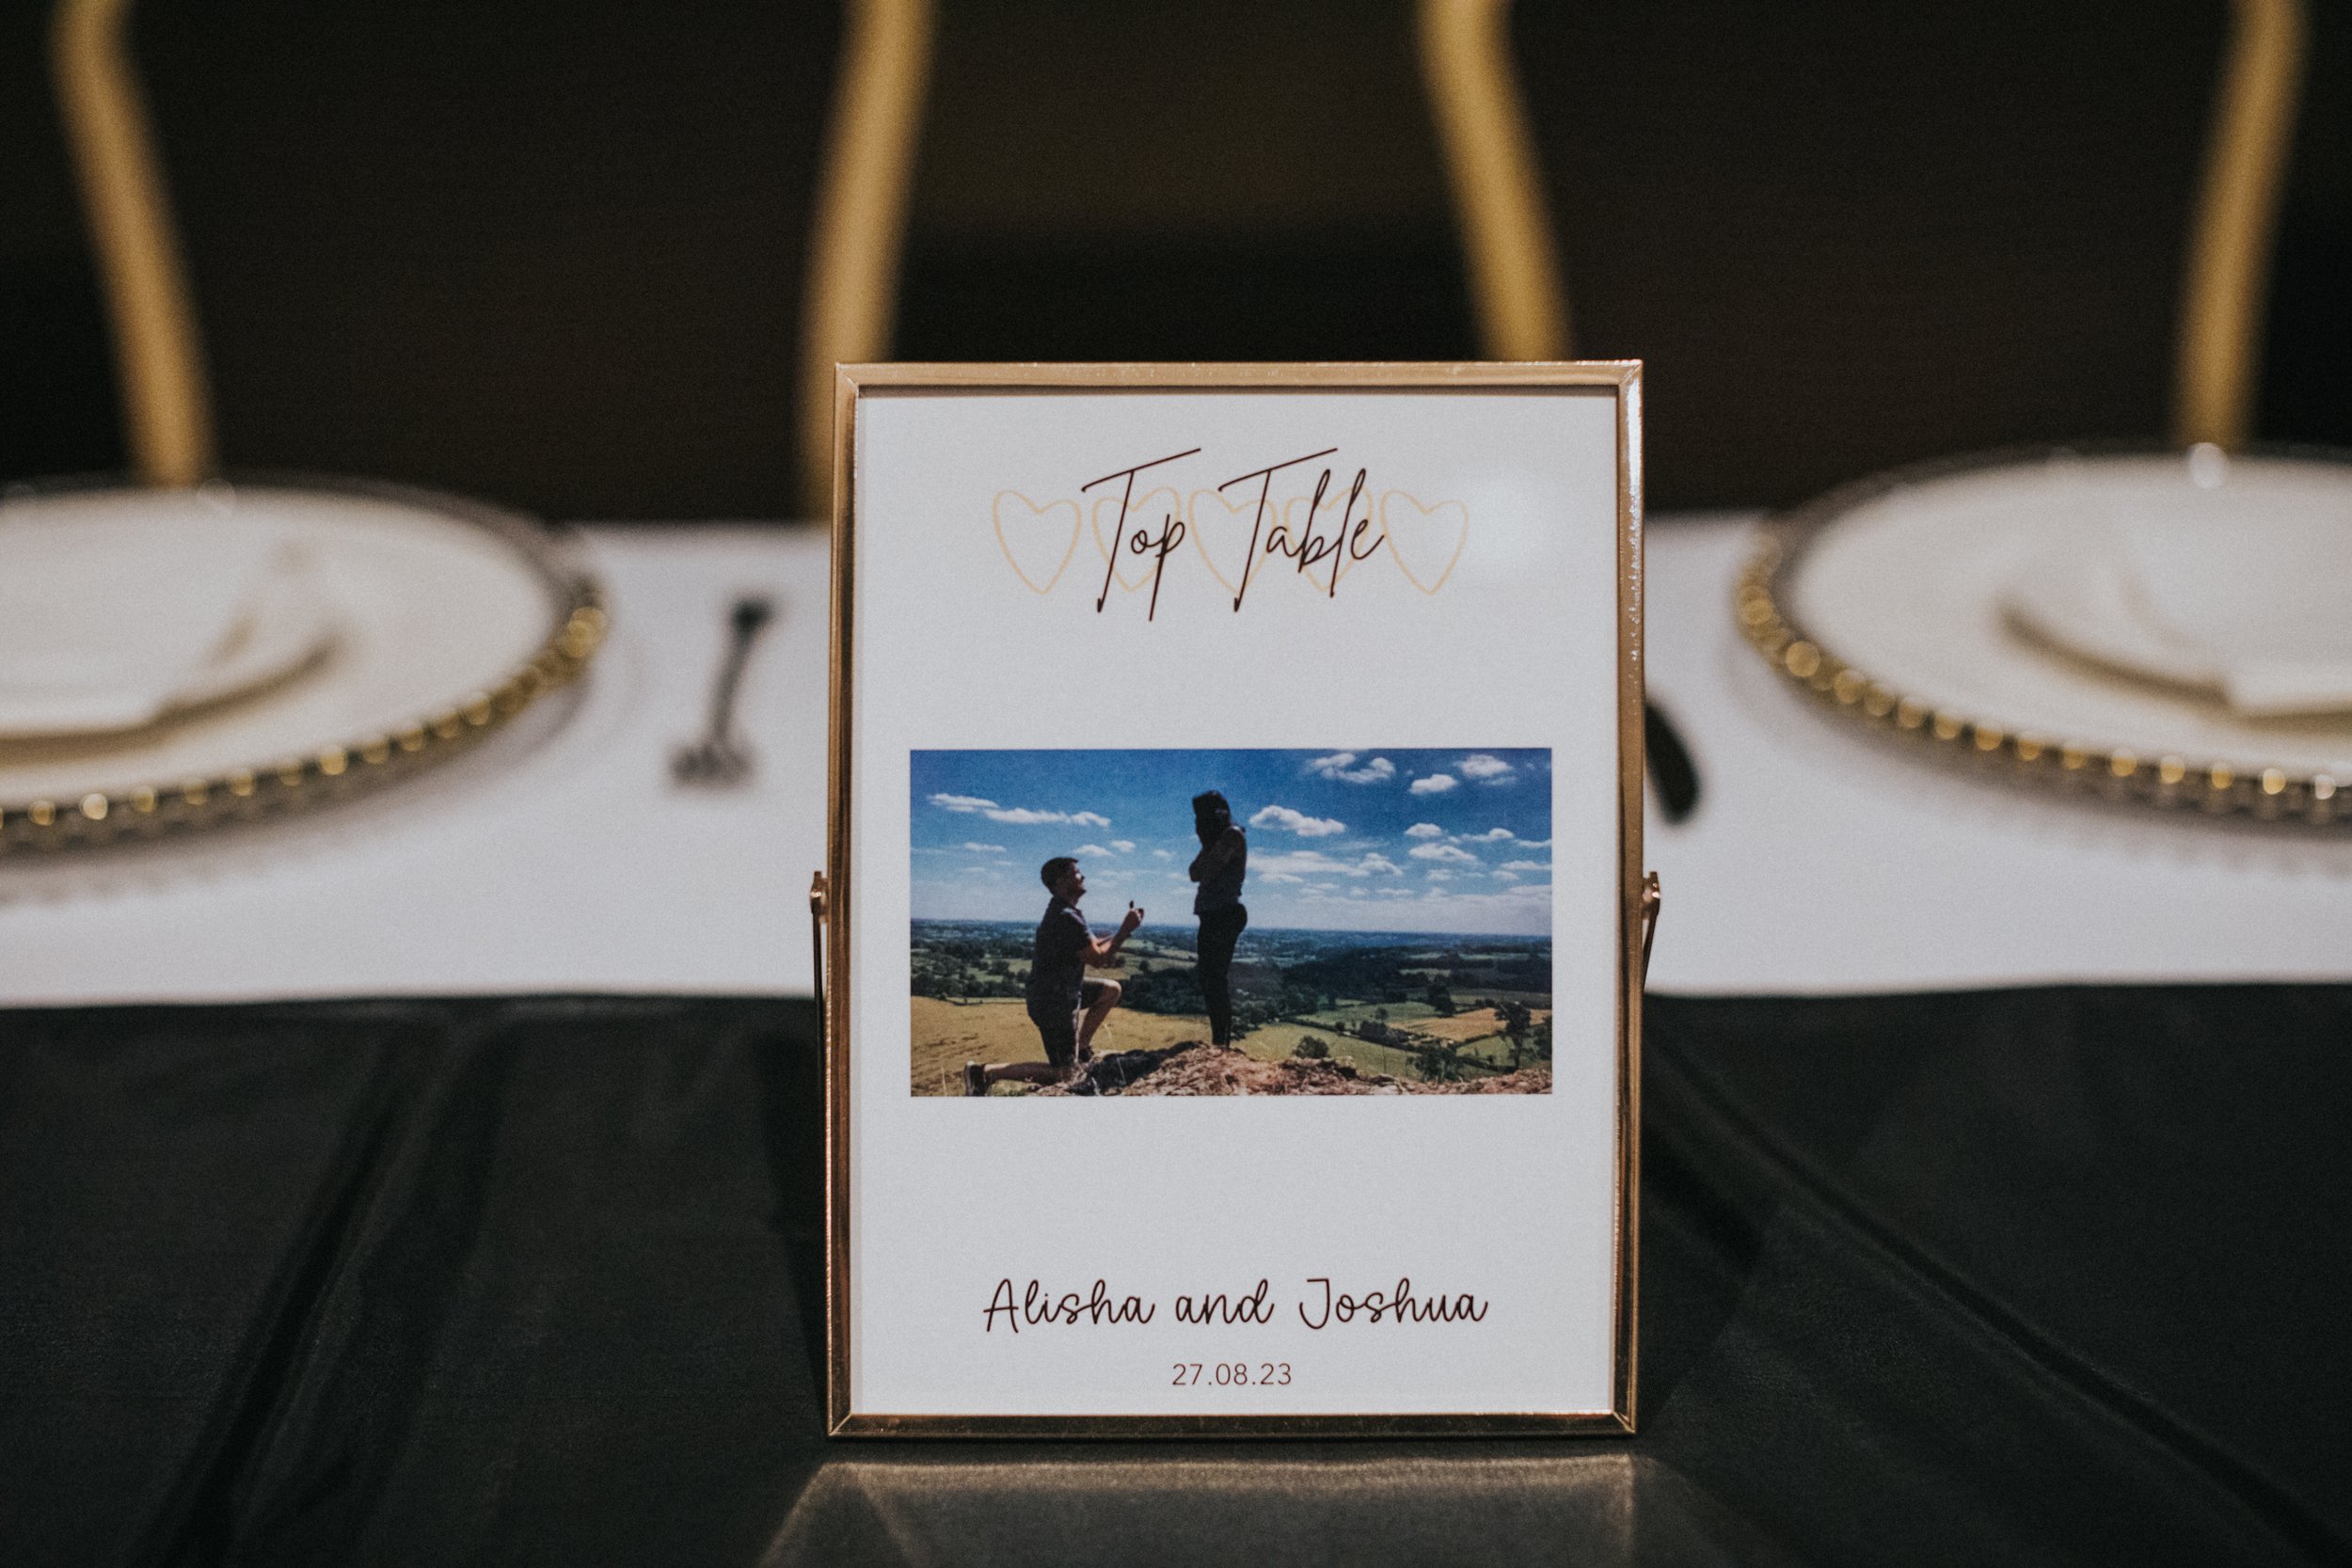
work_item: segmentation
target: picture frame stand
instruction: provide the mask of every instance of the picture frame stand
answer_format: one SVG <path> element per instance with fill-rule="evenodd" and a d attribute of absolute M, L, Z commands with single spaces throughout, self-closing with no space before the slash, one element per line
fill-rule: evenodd
<path fill-rule="evenodd" d="M 812 958 L 812 985 L 818 1007 L 820 1045 L 830 1045 L 830 1037 L 826 1027 L 830 976 L 826 960 L 825 935 L 828 908 L 828 884 L 826 872 L 819 870 L 813 874 L 808 897 L 811 921 Z"/>
<path fill-rule="evenodd" d="M 826 852 L 806 886 L 824 1074 L 825 1431 L 836 1438 L 1151 1438 L 1626 1434 L 1635 1430 L 1642 1018 L 1661 890 L 1645 863 L 1641 366 L 1639 362 L 847 364 L 836 370 Z M 1530 1201 L 1464 1207 L 1461 1184 L 1474 1170 Z"/>

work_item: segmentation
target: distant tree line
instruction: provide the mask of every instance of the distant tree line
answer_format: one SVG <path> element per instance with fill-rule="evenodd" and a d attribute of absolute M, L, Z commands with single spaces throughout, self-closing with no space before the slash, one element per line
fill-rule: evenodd
<path fill-rule="evenodd" d="M 911 990 L 914 996 L 953 1000 L 969 1000 L 992 997 L 1022 997 L 1025 992 L 1025 977 L 1012 972 L 1009 962 L 1001 957 L 962 958 L 943 946 L 916 953 L 912 962 Z"/>
<path fill-rule="evenodd" d="M 1548 949 L 1509 953 L 1477 968 L 1458 963 L 1438 967 L 1417 959 L 1426 949 L 1403 946 L 1350 948 L 1328 952 L 1289 967 L 1284 981 L 1329 995 L 1355 997 L 1395 1005 L 1411 999 L 1415 985 L 1406 970 L 1432 971 L 1425 990 L 1443 986 L 1449 993 L 1463 987 L 1549 993 L 1551 987 L 1551 966 Z"/>
<path fill-rule="evenodd" d="M 1551 1027 L 1526 1004 L 1480 996 L 1483 990 L 1549 992 L 1551 978 L 1548 952 L 1509 953 L 1486 964 L 1433 966 L 1426 946 L 1340 948 L 1284 966 L 1263 959 L 1237 965 L 1233 973 L 1235 1031 L 1239 1036 L 1276 1022 L 1304 1021 L 1335 1036 L 1355 1037 L 1406 1053 L 1421 1077 L 1442 1083 L 1503 1068 L 1468 1049 L 1468 1042 L 1421 1033 L 1391 1022 L 1387 1007 L 1418 1003 L 1441 1019 L 1492 1008 L 1512 1069 L 1551 1059 Z M 958 936 L 918 945 L 912 958 L 913 994 L 953 1001 L 1023 997 L 1025 977 L 1014 965 L 1027 957 L 1027 935 Z M 1191 965 L 1159 966 L 1141 957 L 1123 977 L 1123 1006 L 1136 1013 L 1200 1017 L 1206 1006 Z M 1316 1022 L 1316 1017 L 1365 1000 L 1376 1004 L 1370 1020 Z M 1327 1052 L 1327 1042 L 1309 1037 L 1313 1045 Z"/>

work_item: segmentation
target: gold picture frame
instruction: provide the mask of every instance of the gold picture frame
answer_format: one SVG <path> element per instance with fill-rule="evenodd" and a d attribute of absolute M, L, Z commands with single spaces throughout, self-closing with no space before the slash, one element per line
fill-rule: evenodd
<path fill-rule="evenodd" d="M 1055 1438 L 1263 1438 L 1628 1434 L 1636 1427 L 1641 994 L 1659 899 L 1657 878 L 1644 873 L 1644 576 L 1640 361 L 1534 363 L 877 364 L 838 366 L 835 383 L 826 866 L 811 881 L 812 948 L 825 1057 L 825 1340 L 827 1432 L 834 1437 Z M 851 806 L 858 779 L 853 727 L 858 408 L 867 393 L 963 394 L 1174 390 L 1225 392 L 1519 390 L 1608 392 L 1615 401 L 1616 885 L 1614 1167 L 1611 1328 L 1614 1346 L 1609 1408 L 1563 1412 L 1515 1410 L 1351 1414 L 940 1415 L 852 1409 L 850 1162 L 851 914 L 858 881 L 851 862 Z"/>

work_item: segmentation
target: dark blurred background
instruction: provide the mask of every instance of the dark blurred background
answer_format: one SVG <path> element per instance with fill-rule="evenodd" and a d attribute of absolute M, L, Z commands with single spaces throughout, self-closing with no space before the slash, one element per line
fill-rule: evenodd
<path fill-rule="evenodd" d="M 418 0 L 352 8 L 275 0 L 142 0 L 134 31 L 204 331 L 223 462 L 435 484 L 554 516 L 787 516 L 802 511 L 793 406 L 810 195 L 843 32 L 837 6 L 735 0 Z M 2222 5 L 1520 5 L 1511 32 L 1565 273 L 1575 353 L 1648 360 L 1649 499 L 1655 507 L 1782 504 L 1890 464 L 2016 441 L 2164 436 L 2182 254 L 2228 13 Z M 1469 358 L 1480 353 L 1460 235 L 1418 60 L 1413 8 L 1397 0 L 1208 0 L 1181 6 L 940 0 L 892 348 L 898 358 Z M 0 17 L 0 481 L 123 468 L 125 455 L 101 300 L 47 74 L 47 6 L 17 0 Z M 2313 7 L 2303 93 L 2280 224 L 2256 422 L 2261 439 L 2352 446 L 2352 14 Z"/>

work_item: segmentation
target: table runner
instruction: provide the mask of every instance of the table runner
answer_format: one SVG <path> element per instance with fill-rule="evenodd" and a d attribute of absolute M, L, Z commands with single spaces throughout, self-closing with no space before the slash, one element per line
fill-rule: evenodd
<path fill-rule="evenodd" d="M 824 855 L 827 539 L 807 527 L 714 526 L 643 529 L 605 525 L 585 530 L 590 562 L 610 594 L 614 628 L 566 719 L 552 701 L 476 753 L 397 790 L 249 833 L 205 834 L 124 855 L 0 857 L 0 1004 L 81 1004 L 549 992 L 729 995 L 810 992 L 805 892 Z M 1734 578 L 1750 544 L 1746 520 L 1653 519 L 1648 534 L 1648 689 L 1678 726 L 1703 781 L 1698 813 L 1681 825 L 1648 815 L 1645 856 L 1663 879 L 1667 908 L 1649 981 L 1656 992 L 1724 996 L 1945 990 L 2031 984 L 2352 980 L 2352 836 L 2100 805 L 2050 791 L 2004 789 L 1798 696 L 1745 645 L 1728 610 Z M 675 789 L 668 779 L 671 750 L 699 733 L 734 598 L 766 594 L 777 608 L 743 679 L 740 715 L 759 768 L 739 790 Z"/>
<path fill-rule="evenodd" d="M 1651 999 L 1645 1018 L 1641 1436 L 1598 1442 L 850 1445 L 823 1438 L 818 1396 L 818 1063 L 810 1005 L 766 999 L 522 998 L 18 1010 L 0 1014 L 0 1547 L 9 1563 L 1192 1561 L 1232 1559 L 1901 1562 L 2324 1561 L 2352 1553 L 2352 1365 L 2339 1330 L 2352 1262 L 2340 1232 L 2352 1191 L 2352 986 L 2054 989 L 1827 1000 Z"/>

